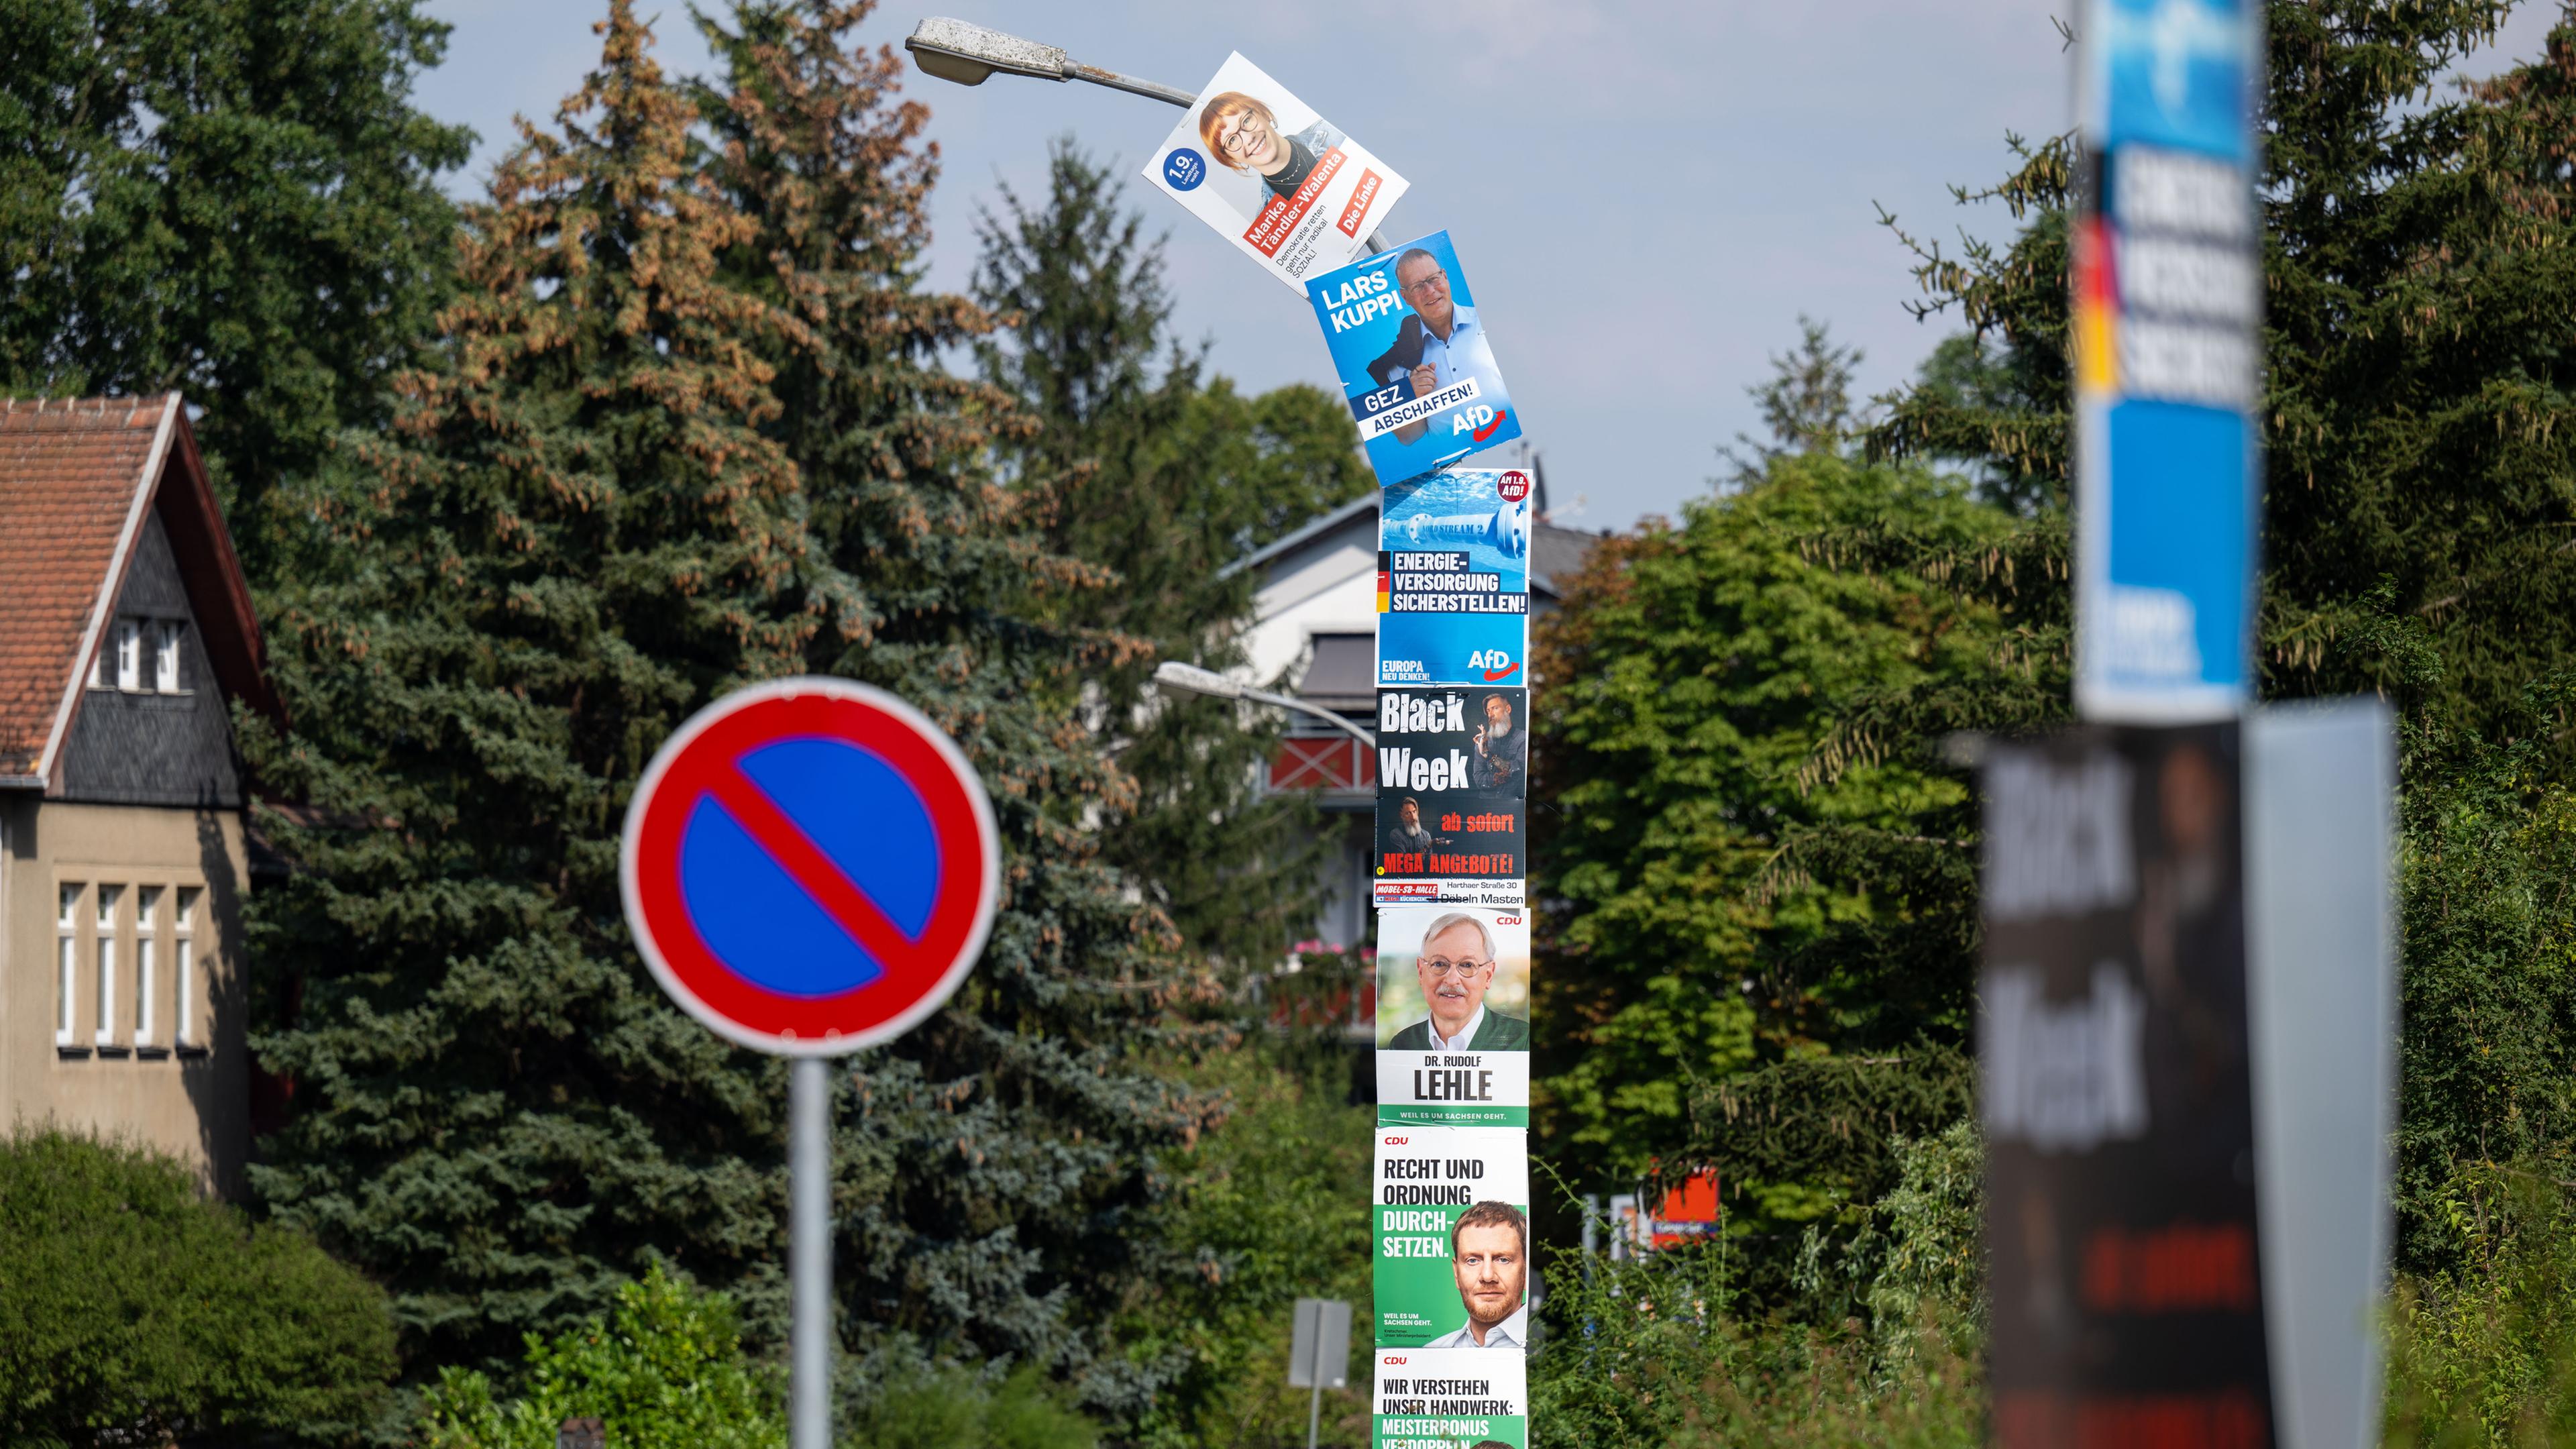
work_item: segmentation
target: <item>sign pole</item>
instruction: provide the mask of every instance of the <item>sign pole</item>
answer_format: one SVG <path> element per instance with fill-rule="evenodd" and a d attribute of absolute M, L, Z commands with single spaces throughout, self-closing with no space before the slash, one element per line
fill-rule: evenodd
<path fill-rule="evenodd" d="M 831 1064 L 825 1057 L 798 1057 L 791 1064 L 790 1107 L 791 1449 L 830 1449 L 829 1412 L 833 1306 L 831 1292 Z"/>

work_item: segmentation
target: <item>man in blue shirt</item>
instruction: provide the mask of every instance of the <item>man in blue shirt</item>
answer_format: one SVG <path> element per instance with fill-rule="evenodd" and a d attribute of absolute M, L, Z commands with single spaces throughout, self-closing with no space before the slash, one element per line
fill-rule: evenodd
<path fill-rule="evenodd" d="M 1395 271 L 1400 297 L 1422 321 L 1421 354 L 1409 372 L 1416 398 L 1473 377 L 1484 400 L 1500 401 L 1501 385 L 1490 349 L 1474 308 L 1454 305 L 1447 274 L 1436 256 L 1424 248 L 1412 248 L 1399 257 Z M 1397 440 L 1410 444 L 1429 430 L 1428 418 L 1396 429 Z"/>

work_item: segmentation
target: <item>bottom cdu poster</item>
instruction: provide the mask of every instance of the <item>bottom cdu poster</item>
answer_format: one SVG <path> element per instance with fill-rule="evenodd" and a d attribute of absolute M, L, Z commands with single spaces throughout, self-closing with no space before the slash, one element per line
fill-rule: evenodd
<path fill-rule="evenodd" d="M 1528 1341 L 1529 1201 L 1526 1132 L 1508 1128 L 1409 1126 L 1379 1129 L 1376 1136 L 1374 1214 L 1375 1341 L 1380 1346 L 1506 1350 L 1516 1361 Z"/>
<path fill-rule="evenodd" d="M 1375 1449 L 1527 1449 L 1526 1362 L 1519 1353 L 1500 1354 L 1469 1349 L 1382 1349 L 1376 1354 L 1372 1443 Z"/>

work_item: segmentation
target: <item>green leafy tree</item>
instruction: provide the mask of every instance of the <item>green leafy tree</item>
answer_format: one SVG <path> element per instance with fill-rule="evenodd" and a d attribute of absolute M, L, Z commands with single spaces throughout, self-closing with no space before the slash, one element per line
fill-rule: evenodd
<path fill-rule="evenodd" d="M 324 1432 L 360 1423 L 394 1371 L 394 1329 L 383 1293 L 292 1228 L 248 1222 L 237 1210 L 207 1202 L 186 1166 L 144 1149 L 55 1132 L 22 1130 L 0 1141 L 0 1422 L 0 1439 L 23 1446 L 166 1442 L 173 1436 Z"/>
<path fill-rule="evenodd" d="M 181 390 L 206 411 L 196 428 L 255 579 L 270 572 L 261 496 L 277 479 L 312 471 L 337 428 L 383 422 L 389 375 L 416 359 L 444 290 L 456 216 L 435 178 L 465 161 L 471 133 L 426 117 L 411 101 L 413 77 L 440 61 L 449 29 L 414 0 L 294 0 L 270 5 L 220 0 L 37 0 L 10 6 L 0 42 L 0 388 L 19 396 Z"/>
<path fill-rule="evenodd" d="M 977 343 L 983 377 L 1016 397 L 1037 425 L 1008 450 L 1017 485 L 1054 551 L 1100 569 L 1099 586 L 1057 597 L 1050 619 L 1101 639 L 1082 713 L 1114 741 L 1140 796 L 1105 829 L 1110 857 L 1151 890 L 1193 948 L 1239 961 L 1271 961 L 1313 916 L 1320 832 L 1298 796 L 1261 796 L 1254 785 L 1281 722 L 1216 701 L 1169 702 L 1153 697 L 1150 673 L 1165 658 L 1222 670 L 1238 665 L 1258 577 L 1224 565 L 1374 487 L 1338 399 L 1304 384 L 1247 397 L 1171 341 L 1161 240 L 1149 240 L 1112 173 L 1064 138 L 1052 146 L 1047 196 L 1035 206 L 1004 189 L 1001 212 L 983 217 L 977 299 L 1009 325 Z"/>
<path fill-rule="evenodd" d="M 621 1286 L 607 1319 L 547 1338 L 528 1336 L 518 1397 L 506 1403 L 496 1398 L 491 1381 L 480 1371 L 451 1367 L 427 1396 L 418 1438 L 429 1449 L 554 1449 L 559 1427 L 570 1418 L 599 1418 L 608 1441 L 622 1449 L 785 1449 L 784 1382 L 773 1366 L 753 1362 L 745 1353 L 733 1304 L 721 1294 L 697 1292 L 656 1265 L 642 1280 Z"/>
<path fill-rule="evenodd" d="M 1972 496 L 1968 482 L 1912 465 L 1867 464 L 1841 450 L 1842 355 L 1814 331 L 1803 350 L 1779 361 L 1784 405 L 1772 455 L 1736 492 L 1687 504 L 1681 523 L 1605 542 L 1539 633 L 1534 664 L 1551 682 L 1538 723 L 1535 792 L 1557 811 L 1536 847 L 1547 1033 L 1538 1055 L 1541 1149 L 1592 1187 L 1703 1164 L 1718 1167 L 1738 1229 L 1768 1231 L 1845 1216 L 1893 1184 L 1892 1134 L 1925 1135 L 1945 1127 L 1967 1107 L 1966 1047 L 1976 949 L 1975 807 L 1967 773 L 1935 752 L 1951 730 L 2029 725 L 2063 712 L 2063 566 L 2053 535 Z M 1783 1255 L 1737 1281 L 1780 1292 Z"/>

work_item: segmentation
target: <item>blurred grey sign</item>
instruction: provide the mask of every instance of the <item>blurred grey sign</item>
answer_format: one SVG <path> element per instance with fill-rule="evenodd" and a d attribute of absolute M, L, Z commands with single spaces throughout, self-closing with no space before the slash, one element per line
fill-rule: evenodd
<path fill-rule="evenodd" d="M 2380 1443 L 2380 1342 L 2375 1316 L 2391 1270 L 2390 1141 L 2394 1126 L 2397 995 L 2392 889 L 2396 756 L 2390 712 L 2376 699 L 2264 708 L 2246 720 L 2246 831 L 2261 1256 L 2280 1440 L 2293 1449 L 2359 1449 Z"/>
<path fill-rule="evenodd" d="M 556 1439 L 556 1449 L 605 1449 L 606 1437 L 603 1420 L 595 1417 L 565 1419 L 560 1426 Z"/>
<path fill-rule="evenodd" d="M 1289 1387 L 1346 1388 L 1352 1306 L 1346 1301 L 1299 1298 L 1295 1307 Z"/>

